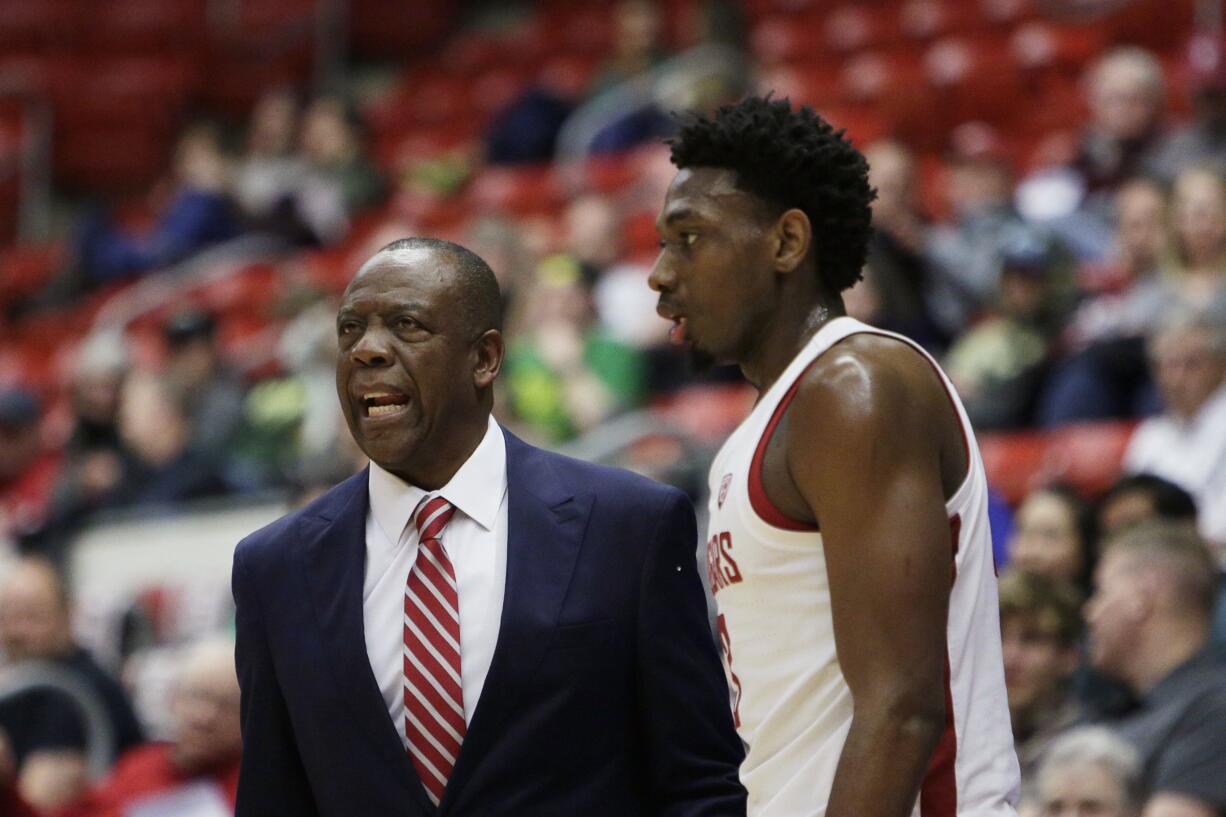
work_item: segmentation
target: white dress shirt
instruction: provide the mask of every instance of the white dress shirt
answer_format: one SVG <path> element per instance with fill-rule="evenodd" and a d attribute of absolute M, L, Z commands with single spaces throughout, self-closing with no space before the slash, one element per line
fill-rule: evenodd
<path fill-rule="evenodd" d="M 1188 491 L 1197 501 L 1198 525 L 1203 536 L 1220 545 L 1226 544 L 1226 423 L 1226 385 L 1222 385 L 1207 401 L 1193 418 L 1185 420 L 1166 414 L 1147 419 L 1139 425 L 1130 440 L 1123 461 L 1123 470 L 1129 473 L 1148 472 L 1173 482 Z"/>
<path fill-rule="evenodd" d="M 462 688 L 465 719 L 470 724 L 491 663 L 499 631 L 505 586 L 507 543 L 507 500 L 506 443 L 501 429 L 491 417 L 485 437 L 474 452 L 439 493 L 457 509 L 440 538 L 454 569 L 458 586 Z M 404 599 L 407 580 L 418 551 L 418 531 L 410 518 L 427 492 L 400 479 L 372 462 L 369 471 L 369 511 L 366 523 L 366 557 L 363 594 L 364 631 L 369 661 L 391 718 L 406 747 L 404 691 Z"/>

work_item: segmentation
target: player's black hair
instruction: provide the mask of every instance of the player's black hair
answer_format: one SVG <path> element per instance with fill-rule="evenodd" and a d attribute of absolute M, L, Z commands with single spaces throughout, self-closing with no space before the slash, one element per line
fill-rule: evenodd
<path fill-rule="evenodd" d="M 807 106 L 793 109 L 788 99 L 752 96 L 718 109 L 712 117 L 692 113 L 681 118 L 679 134 L 669 141 L 672 162 L 679 168 L 709 167 L 733 170 L 739 187 L 780 211 L 794 207 L 804 211 L 810 222 L 819 278 L 836 294 L 860 281 L 872 232 L 870 204 L 877 194 L 868 183 L 868 162 L 846 137 L 844 130 L 838 130 Z"/>
<path fill-rule="evenodd" d="M 395 240 L 381 248 L 379 252 L 419 249 L 424 249 L 447 256 L 455 263 L 455 269 L 461 284 L 464 297 L 459 306 L 471 335 L 474 339 L 489 329 L 502 329 L 502 300 L 497 278 L 485 260 L 467 248 L 448 240 L 431 237 L 410 237 Z"/>
<path fill-rule="evenodd" d="M 1122 477 L 1105 492 L 1098 503 L 1100 509 L 1119 496 L 1136 493 L 1145 495 L 1151 500 L 1157 519 L 1195 521 L 1197 514 L 1196 501 L 1190 493 L 1172 482 L 1150 473 L 1139 473 Z"/>

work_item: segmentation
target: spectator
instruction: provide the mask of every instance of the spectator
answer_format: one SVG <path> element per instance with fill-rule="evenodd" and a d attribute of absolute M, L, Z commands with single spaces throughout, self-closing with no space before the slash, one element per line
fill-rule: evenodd
<path fill-rule="evenodd" d="M 865 154 L 870 166 L 870 182 L 878 194 L 872 205 L 874 233 L 870 243 L 865 279 L 851 291 L 858 298 L 867 297 L 876 302 L 867 321 L 888 330 L 901 332 L 916 340 L 931 351 L 943 351 L 946 340 L 928 311 L 926 297 L 929 286 L 929 276 L 923 254 L 928 226 L 919 206 L 917 170 L 913 154 L 901 143 L 886 140 L 869 146 Z"/>
<path fill-rule="evenodd" d="M 1195 35 L 1188 44 L 1186 67 L 1188 83 L 1193 109 L 1192 121 L 1176 131 L 1164 141 L 1154 158 L 1154 170 L 1165 180 L 1172 181 L 1188 166 L 1212 167 L 1219 175 L 1226 173 L 1226 40 L 1219 34 L 1207 32 Z"/>
<path fill-rule="evenodd" d="M 953 211 L 953 223 L 938 225 L 929 231 L 924 251 L 932 276 L 932 285 L 928 292 L 931 313 L 943 332 L 952 337 L 960 333 L 976 319 L 984 308 L 995 303 L 1000 284 L 1002 246 L 1016 234 L 1029 232 L 1012 207 L 1013 172 L 1010 159 L 995 131 L 983 123 L 968 123 L 957 128 L 951 136 L 952 150 L 947 160 L 945 176 L 945 196 Z"/>
<path fill-rule="evenodd" d="M 195 310 L 187 310 L 173 315 L 162 328 L 168 352 L 164 375 L 167 384 L 182 397 L 182 404 L 187 411 L 190 425 L 190 448 L 221 471 L 225 466 L 228 452 L 242 419 L 242 403 L 244 388 L 238 376 L 229 368 L 217 344 L 215 320 L 211 314 Z"/>
<path fill-rule="evenodd" d="M 44 661 L 48 674 L 77 685 L 100 706 L 111 728 L 115 751 L 122 752 L 142 742 L 141 731 L 124 690 L 74 641 L 70 627 L 70 609 L 65 586 L 50 563 L 34 557 L 19 560 L 0 584 L 0 642 L 9 665 L 31 665 Z M 5 701 L 0 707 L 0 731 L 6 735 L 17 763 L 19 792 L 34 806 L 47 809 L 72 799 L 84 783 L 85 727 L 76 704 L 60 694 L 37 690 Z"/>
<path fill-rule="evenodd" d="M 383 195 L 383 184 L 377 170 L 366 155 L 359 119 L 341 100 L 331 97 L 321 97 L 313 102 L 304 113 L 300 135 L 300 153 L 308 166 L 297 195 L 296 206 L 299 217 L 308 226 L 319 243 L 330 244 L 340 240 L 347 234 L 353 216 L 377 203 Z"/>
<path fill-rule="evenodd" d="M 543 261 L 533 287 L 525 296 L 519 331 L 511 335 L 505 363 L 508 405 L 515 416 L 528 425 L 529 433 L 538 438 L 556 442 L 566 440 L 595 426 L 619 410 L 637 404 L 643 393 L 643 364 L 637 352 L 609 337 L 607 331 L 596 321 L 590 295 L 582 281 L 578 265 L 568 256 L 554 256 Z"/>
<path fill-rule="evenodd" d="M 1093 292 L 1072 317 L 1062 340 L 1069 357 L 1054 370 L 1044 389 L 1039 410 L 1039 424 L 1050 427 L 1072 421 L 1134 416 L 1154 412 L 1157 400 L 1147 371 L 1143 338 L 1158 326 L 1175 302 L 1171 286 L 1159 273 L 1170 252 L 1165 191 L 1152 181 L 1137 179 L 1124 184 L 1114 197 L 1117 220 L 1111 261 L 1087 270 Z"/>
<path fill-rule="evenodd" d="M 1091 119 L 1082 137 L 1079 154 L 1074 163 L 1091 197 L 1100 192 L 1110 195 L 1122 182 L 1141 174 L 1152 159 L 1152 153 L 1161 138 L 1162 119 L 1165 111 L 1165 82 L 1162 66 L 1152 54 L 1138 47 L 1122 46 L 1111 50 L 1090 69 L 1086 79 L 1087 98 Z"/>
<path fill-rule="evenodd" d="M 239 713 L 239 690 L 234 662 L 232 642 L 218 640 L 198 644 L 189 649 L 171 697 L 172 734 L 168 743 L 153 743 L 134 749 L 121 757 L 109 778 L 71 805 L 45 817 L 127 817 L 131 815 L 233 814 L 242 746 Z"/>
<path fill-rule="evenodd" d="M 176 263 L 211 245 L 238 235 L 239 227 L 226 186 L 226 165 L 215 130 L 207 126 L 194 126 L 181 136 L 175 152 L 173 175 L 174 194 L 150 231 L 133 236 L 100 216 L 88 220 L 81 234 L 78 250 L 79 263 L 85 286 L 93 286 L 138 275 Z"/>
<path fill-rule="evenodd" d="M 1171 281 L 1181 302 L 1191 309 L 1207 309 L 1226 314 L 1226 181 L 1212 171 L 1193 169 L 1182 173 L 1175 183 L 1172 207 L 1177 257 Z"/>
<path fill-rule="evenodd" d="M 299 116 L 298 101 L 291 91 L 281 89 L 268 92 L 257 101 L 250 118 L 244 154 L 236 166 L 234 177 L 235 196 L 251 229 L 284 237 L 294 244 L 314 243 L 315 237 L 302 219 L 295 204 L 298 188 L 306 172 L 306 162 L 294 152 Z"/>
<path fill-rule="evenodd" d="M 1197 517 L 1197 507 L 1194 499 L 1189 493 L 1172 482 L 1149 473 L 1140 473 L 1122 476 L 1098 501 L 1097 525 L 1100 536 L 1107 539 L 1144 521 L 1163 520 L 1195 524 Z"/>
<path fill-rule="evenodd" d="M 614 35 L 612 53 L 606 62 L 598 70 L 588 89 L 589 98 L 649 71 L 665 59 L 668 53 L 662 42 L 664 22 L 660 9 L 657 4 L 648 0 L 622 0 L 615 6 L 613 25 Z"/>
<path fill-rule="evenodd" d="M 1013 535 L 1008 545 L 1009 565 L 1013 568 L 1071 583 L 1080 589 L 1088 590 L 1093 566 L 1093 523 L 1088 505 L 1072 487 L 1053 485 L 1031 492 L 1020 506 L 1015 517 Z"/>
<path fill-rule="evenodd" d="M 160 506 L 223 493 L 225 486 L 209 457 L 191 446 L 191 422 L 183 396 L 164 380 L 149 373 L 132 373 L 125 382 L 120 404 L 119 429 L 126 451 L 124 478 L 106 503 L 112 507 Z"/>
<path fill-rule="evenodd" d="M 1220 318 L 1203 315 L 1178 315 L 1153 336 L 1150 347 L 1154 376 L 1166 411 L 1143 422 L 1132 435 L 1123 459 L 1123 470 L 1128 473 L 1148 472 L 1173 482 L 1194 496 L 1201 511 L 1199 526 L 1204 536 L 1215 543 L 1226 542 L 1226 324 Z"/>
<path fill-rule="evenodd" d="M 1003 659 L 1011 720 L 1023 781 L 1030 781 L 1045 750 L 1052 740 L 1078 719 L 1081 713 L 1071 689 L 1071 680 L 1079 661 L 1078 646 L 1082 626 L 1080 616 L 1081 596 L 1071 584 L 1048 576 L 1029 573 L 1013 568 L 1002 574 L 999 585 Z"/>
<path fill-rule="evenodd" d="M 67 537 L 79 518 L 100 507 L 118 487 L 123 474 L 123 454 L 117 423 L 119 396 L 129 363 L 122 337 L 117 333 L 102 332 L 90 336 L 79 348 L 70 375 L 68 389 L 73 418 L 72 430 L 63 450 L 63 465 L 52 494 L 51 504 L 45 524 L 27 540 L 31 548 L 59 562 L 67 543 Z"/>
<path fill-rule="evenodd" d="M 1080 728 L 1062 736 L 1053 743 L 1037 773 L 1035 801 L 1026 803 L 1018 811 L 1027 817 L 1138 817 L 1143 803 L 1140 761 L 1135 750 L 1128 743 L 1108 729 L 1093 726 Z"/>
<path fill-rule="evenodd" d="M 1226 663 L 1209 647 L 1209 621 L 1218 584 L 1217 568 L 1202 541 L 1189 526 L 1172 523 L 1152 523 L 1129 530 L 1107 544 L 1096 572 L 1096 589 L 1085 610 L 1090 634 L 1090 658 L 1095 667 L 1125 682 L 1141 700 L 1135 712 L 1106 722 L 1139 751 L 1149 801 L 1146 814 L 1211 816 L 1226 811 L 1226 731 L 1220 727 L 1226 720 Z"/>
<path fill-rule="evenodd" d="M 1051 352 L 1051 345 L 1062 309 L 1062 289 L 1054 250 L 1041 233 L 1017 230 L 999 244 L 999 293 L 993 300 L 992 309 L 957 339 L 948 354 L 947 369 L 962 397 L 973 426 L 984 429 L 1015 428 L 1030 425 Z"/>
<path fill-rule="evenodd" d="M 40 432 L 40 404 L 34 394 L 23 389 L 0 387 L 0 554 L 19 537 L 37 527 L 42 521 L 58 468 L 56 456 L 44 449 Z"/>

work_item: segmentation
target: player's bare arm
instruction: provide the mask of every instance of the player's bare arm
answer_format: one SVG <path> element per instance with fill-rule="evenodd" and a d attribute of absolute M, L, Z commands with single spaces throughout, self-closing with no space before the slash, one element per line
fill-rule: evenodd
<path fill-rule="evenodd" d="M 853 700 L 854 714 L 835 776 L 827 813 L 831 817 L 904 817 L 911 812 L 945 723 L 945 661 L 947 614 L 953 553 L 945 502 L 966 474 L 966 455 L 957 418 L 935 372 L 918 353 L 894 339 L 862 335 L 841 342 L 807 372 L 764 469 L 767 491 L 821 527 L 828 571 L 836 651 Z"/>

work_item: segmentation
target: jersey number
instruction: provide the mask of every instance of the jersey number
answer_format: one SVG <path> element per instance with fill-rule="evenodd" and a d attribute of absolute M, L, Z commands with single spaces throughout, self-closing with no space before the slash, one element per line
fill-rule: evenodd
<path fill-rule="evenodd" d="M 739 712 L 739 704 L 741 696 L 741 685 L 739 679 L 732 668 L 732 655 L 730 639 L 724 615 L 720 614 L 717 618 L 717 623 L 722 655 L 726 673 L 728 678 L 731 703 L 735 727 L 739 728 L 741 724 Z"/>

